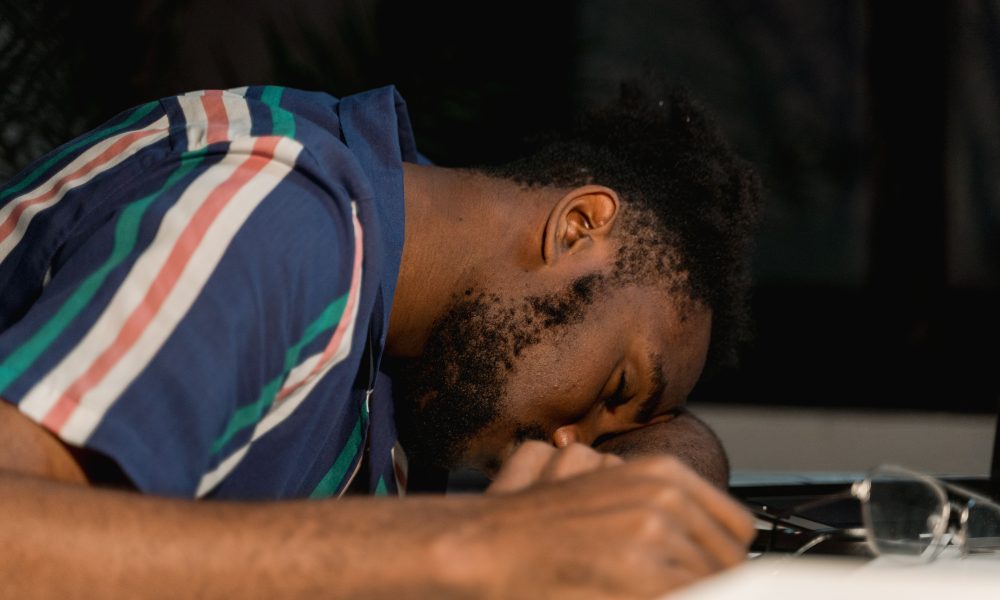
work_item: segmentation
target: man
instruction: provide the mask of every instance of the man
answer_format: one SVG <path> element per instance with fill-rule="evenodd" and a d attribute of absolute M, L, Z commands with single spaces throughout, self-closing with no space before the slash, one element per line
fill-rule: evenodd
<path fill-rule="evenodd" d="M 295 597 L 320 593 L 347 596 L 648 597 L 741 560 L 752 533 L 749 517 L 735 503 L 675 459 L 651 458 L 626 462 L 588 448 L 633 448 L 684 431 L 712 453 L 712 436 L 684 414 L 684 403 L 708 357 L 722 358 L 740 335 L 749 233 L 756 208 L 755 179 L 688 101 L 627 93 L 618 107 L 593 114 L 573 137 L 553 141 L 520 162 L 477 172 L 419 164 L 403 102 L 391 87 L 343 98 L 266 86 L 185 95 L 138 107 L 37 162 L 0 192 L 0 389 L 3 438 L 0 540 L 12 551 L 1 567 L 8 595 Z M 478 468 L 496 477 L 489 494 L 475 497 L 414 497 L 393 501 L 347 497 L 337 502 L 301 502 L 359 491 L 381 496 L 403 491 L 407 459 L 415 465 Z"/>

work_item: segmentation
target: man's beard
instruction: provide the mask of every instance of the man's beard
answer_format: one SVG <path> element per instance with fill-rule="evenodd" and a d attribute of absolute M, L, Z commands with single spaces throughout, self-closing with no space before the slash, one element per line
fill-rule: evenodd
<path fill-rule="evenodd" d="M 513 367 L 507 351 L 508 337 L 514 332 L 503 329 L 498 299 L 479 295 L 472 298 L 463 298 L 455 302 L 435 324 L 421 357 L 396 364 L 392 374 L 399 436 L 410 460 L 417 463 L 449 468 L 460 466 L 471 441 L 475 436 L 500 419 L 504 411 L 504 390 L 508 373 Z"/>
<path fill-rule="evenodd" d="M 596 273 L 579 278 L 564 290 L 555 294 L 503 300 L 496 294 L 466 292 L 465 297 L 457 298 L 435 324 L 420 358 L 397 362 L 391 368 L 400 441 L 412 462 L 451 469 L 461 466 L 479 467 L 491 472 L 499 468 L 499 456 L 486 457 L 486 464 L 463 465 L 471 443 L 476 436 L 505 417 L 510 421 L 512 441 L 547 438 L 547 431 L 538 423 L 525 423 L 510 415 L 506 395 L 508 379 L 515 370 L 515 362 L 525 350 L 547 336 L 583 319 L 585 307 L 591 304 L 603 277 Z"/>

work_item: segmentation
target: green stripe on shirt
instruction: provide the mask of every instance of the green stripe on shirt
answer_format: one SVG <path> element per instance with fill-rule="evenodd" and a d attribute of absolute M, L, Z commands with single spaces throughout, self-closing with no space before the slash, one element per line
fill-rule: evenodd
<path fill-rule="evenodd" d="M 22 179 L 19 183 L 0 192 L 0 202 L 30 185 L 55 164 L 73 152 L 84 146 L 95 143 L 116 133 L 130 127 L 147 115 L 157 106 L 158 101 L 153 101 L 138 107 L 122 122 L 110 127 L 96 131 L 57 152 Z"/>
<path fill-rule="evenodd" d="M 367 402 L 363 405 L 361 413 L 344 447 L 340 452 L 331 467 L 309 496 L 314 499 L 327 498 L 335 494 L 342 485 L 351 466 L 355 463 L 355 459 L 360 460 L 359 454 L 363 451 L 363 446 L 366 436 L 369 416 Z"/>
<path fill-rule="evenodd" d="M 285 88 L 277 86 L 266 86 L 261 95 L 261 100 L 269 107 L 272 121 L 272 135 L 289 137 L 294 139 L 296 131 L 294 116 L 287 110 L 280 106 L 281 98 Z"/>
<path fill-rule="evenodd" d="M 286 350 L 283 371 L 264 386 L 255 402 L 244 406 L 236 410 L 222 433 L 213 443 L 211 450 L 213 454 L 218 453 L 238 433 L 247 427 L 257 423 L 267 408 L 272 404 L 288 374 L 298 365 L 302 349 L 322 333 L 338 325 L 343 314 L 349 292 L 330 303 L 314 321 L 308 325 L 301 339 Z"/>
<path fill-rule="evenodd" d="M 125 261 L 135 248 L 142 219 L 150 205 L 198 166 L 204 160 L 205 150 L 182 154 L 180 164 L 168 177 L 164 184 L 156 191 L 127 205 L 119 216 L 115 224 L 115 235 L 113 249 L 108 259 L 82 282 L 62 305 L 35 333 L 0 364 L 0 393 L 4 392 L 9 385 L 31 367 L 35 362 L 67 328 L 80 313 L 85 309 L 113 269 Z"/>

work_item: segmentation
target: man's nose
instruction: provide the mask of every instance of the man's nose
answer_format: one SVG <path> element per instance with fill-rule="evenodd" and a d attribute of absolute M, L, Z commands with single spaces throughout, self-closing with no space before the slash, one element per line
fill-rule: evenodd
<path fill-rule="evenodd" d="M 636 424 L 623 422 L 615 415 L 602 414 L 595 417 L 586 418 L 579 421 L 561 426 L 552 433 L 550 440 L 552 444 L 558 448 L 563 448 L 575 443 L 592 446 L 596 440 L 605 436 L 623 433 L 642 426 Z"/>
<path fill-rule="evenodd" d="M 558 448 L 563 448 L 575 443 L 592 446 L 595 440 L 602 435 L 615 431 L 617 428 L 607 426 L 607 424 L 595 423 L 585 420 L 574 423 L 565 425 L 558 428 L 554 431 L 551 437 L 551 442 Z"/>
<path fill-rule="evenodd" d="M 559 448 L 564 448 L 576 443 L 582 443 L 587 445 L 591 444 L 592 440 L 584 441 L 584 432 L 579 424 L 570 424 L 559 427 L 555 430 L 551 437 L 552 444 Z"/>

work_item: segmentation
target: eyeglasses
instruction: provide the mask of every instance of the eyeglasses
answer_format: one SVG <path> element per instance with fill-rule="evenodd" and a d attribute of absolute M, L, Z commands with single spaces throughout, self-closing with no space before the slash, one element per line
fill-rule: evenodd
<path fill-rule="evenodd" d="M 854 482 L 848 491 L 819 498 L 783 511 L 757 511 L 759 515 L 770 520 L 772 527 L 768 545 L 770 551 L 778 527 L 785 529 L 800 529 L 790 516 L 844 499 L 853 498 L 861 501 L 864 542 L 874 554 L 915 562 L 929 562 L 935 559 L 946 546 L 957 546 L 963 556 L 972 553 L 1000 551 L 1000 504 L 976 492 L 903 467 L 884 465 L 873 470 L 862 480 Z M 799 555 L 845 530 L 829 530 L 819 533 L 793 554 Z"/>

